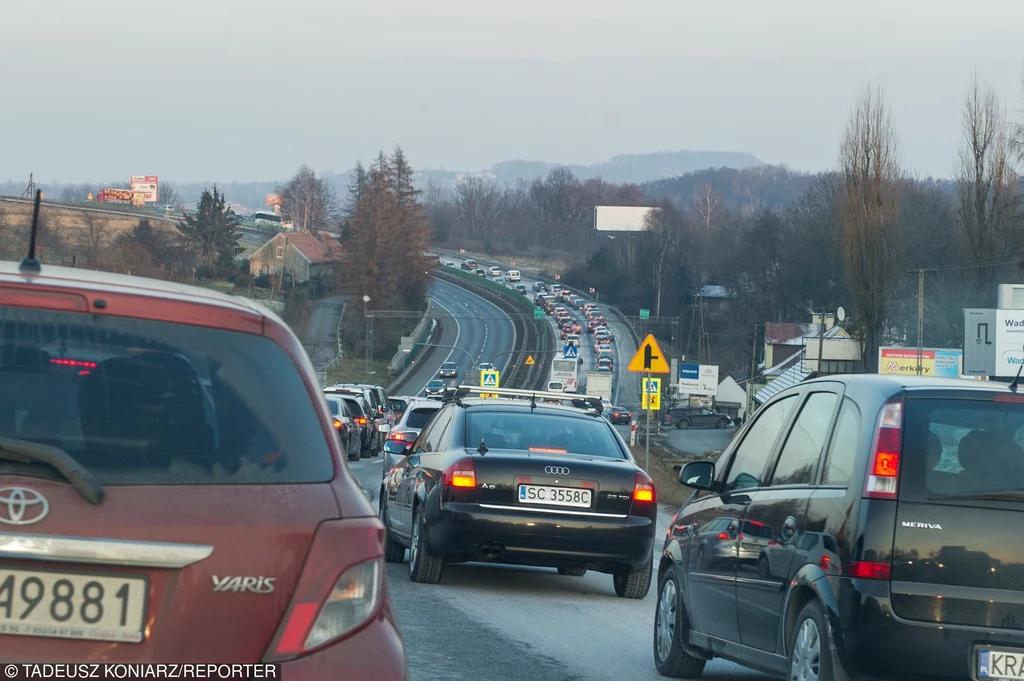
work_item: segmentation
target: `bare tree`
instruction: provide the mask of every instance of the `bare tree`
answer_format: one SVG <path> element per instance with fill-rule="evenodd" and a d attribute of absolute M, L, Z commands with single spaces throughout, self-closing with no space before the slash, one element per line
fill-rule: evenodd
<path fill-rule="evenodd" d="M 898 214 L 900 190 L 903 179 L 898 140 L 888 104 L 880 87 L 868 86 L 852 110 L 840 147 L 839 160 L 842 183 L 837 199 L 837 217 L 844 268 L 851 293 L 854 297 L 853 307 L 861 330 L 865 364 L 869 373 L 877 370 L 877 348 L 886 322 L 893 286 L 901 277 L 902 258 Z"/>
<path fill-rule="evenodd" d="M 82 212 L 80 217 L 82 228 L 79 237 L 79 246 L 83 251 L 89 268 L 97 269 L 99 265 L 107 244 L 106 234 L 108 222 L 105 216 L 92 212 Z"/>
<path fill-rule="evenodd" d="M 1014 124 L 1012 137 L 1013 143 L 1013 147 L 1020 172 L 1024 173 L 1024 69 L 1022 69 L 1020 80 L 1020 92 L 1022 105 L 1018 112 L 1018 121 Z"/>
<path fill-rule="evenodd" d="M 490 239 L 500 224 L 505 206 L 501 189 L 494 183 L 478 178 L 470 178 L 455 187 L 453 194 L 457 224 L 468 237 L 473 238 Z"/>
<path fill-rule="evenodd" d="M 716 192 L 709 184 L 705 184 L 700 187 L 698 197 L 694 204 L 694 210 L 700 218 L 704 235 L 705 249 L 709 244 L 709 237 L 711 232 L 712 224 L 717 214 L 716 211 L 722 199 L 721 195 Z"/>
<path fill-rule="evenodd" d="M 74 185 L 68 185 L 63 188 L 60 195 L 60 201 L 70 203 L 86 203 L 90 194 L 95 198 L 97 191 L 94 187 L 88 184 L 76 184 Z"/>
<path fill-rule="evenodd" d="M 653 285 L 655 293 L 654 316 L 661 316 L 662 292 L 666 277 L 666 269 L 670 264 L 679 260 L 679 249 L 685 238 L 685 225 L 682 217 L 669 202 L 665 202 L 662 207 L 647 214 L 644 218 L 646 233 L 653 245 Z"/>
<path fill-rule="evenodd" d="M 158 201 L 161 206 L 169 205 L 179 209 L 184 205 L 184 200 L 174 185 L 168 182 L 160 182 L 158 189 Z"/>
<path fill-rule="evenodd" d="M 962 115 L 963 141 L 958 153 L 956 175 L 959 204 L 959 216 L 975 265 L 986 261 L 996 266 L 998 258 L 1004 258 L 1020 243 L 1014 232 L 1020 201 L 1020 182 L 1011 165 L 1011 130 L 994 88 L 974 74 L 966 95 Z M 980 267 L 975 269 L 977 284 L 984 288 L 998 275 L 995 267 Z"/>
<path fill-rule="evenodd" d="M 283 197 L 282 213 L 291 217 L 295 225 L 296 231 L 309 232 L 328 227 L 337 215 L 337 199 L 333 188 L 324 178 L 318 177 L 312 169 L 303 165 L 285 186 L 277 190 Z"/>

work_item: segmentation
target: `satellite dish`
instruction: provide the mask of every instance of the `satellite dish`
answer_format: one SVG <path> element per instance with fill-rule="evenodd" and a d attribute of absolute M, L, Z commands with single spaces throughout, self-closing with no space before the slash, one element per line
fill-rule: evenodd
<path fill-rule="evenodd" d="M 837 311 L 837 318 L 839 322 L 841 322 L 845 320 L 846 314 L 844 308 L 840 306 Z"/>

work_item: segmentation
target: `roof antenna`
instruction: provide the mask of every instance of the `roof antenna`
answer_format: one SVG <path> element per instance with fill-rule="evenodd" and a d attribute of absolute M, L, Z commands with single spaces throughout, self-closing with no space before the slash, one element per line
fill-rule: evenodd
<path fill-rule="evenodd" d="M 1014 380 L 1010 383 L 1008 387 L 1011 392 L 1016 393 L 1020 382 L 1022 369 L 1024 369 L 1024 361 L 1019 366 L 1018 371 Z"/>
<path fill-rule="evenodd" d="M 29 250 L 27 257 L 22 260 L 19 266 L 19 270 L 23 272 L 41 272 L 41 267 L 40 263 L 36 256 L 36 247 L 42 191 L 37 189 L 34 204 L 33 218 L 31 228 Z"/>

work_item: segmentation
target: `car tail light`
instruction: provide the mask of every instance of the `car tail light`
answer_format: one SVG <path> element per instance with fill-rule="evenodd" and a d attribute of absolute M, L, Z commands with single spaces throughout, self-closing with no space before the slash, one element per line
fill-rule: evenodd
<path fill-rule="evenodd" d="M 412 434 L 401 431 L 392 431 L 388 437 L 389 440 L 400 441 L 405 441 L 407 436 Z"/>
<path fill-rule="evenodd" d="M 850 565 L 850 576 L 855 578 L 881 580 L 889 580 L 891 576 L 891 564 L 886 562 L 852 561 Z"/>
<path fill-rule="evenodd" d="M 726 541 L 724 540 L 729 540 L 731 538 L 729 534 L 725 532 L 722 532 L 717 535 L 716 539 L 719 540 Z"/>
<path fill-rule="evenodd" d="M 340 420 L 335 418 L 334 420 L 333 418 L 333 427 L 336 429 L 341 429 L 343 425 L 343 424 Z"/>
<path fill-rule="evenodd" d="M 368 419 L 364 416 L 359 416 L 354 419 L 357 424 L 360 425 L 367 425 Z"/>
<path fill-rule="evenodd" d="M 374 619 L 384 600 L 383 532 L 375 518 L 323 522 L 317 529 L 302 574 L 294 591 L 292 601 L 266 657 L 267 661 L 280 661 L 304 655 L 355 632 Z"/>
<path fill-rule="evenodd" d="M 872 453 L 866 479 L 864 495 L 870 498 L 895 499 L 897 495 L 897 488 L 902 439 L 903 411 L 903 402 L 900 398 L 886 402 L 880 413 L 875 435 Z"/>
<path fill-rule="evenodd" d="M 475 465 L 472 459 L 464 459 L 447 468 L 442 475 L 442 485 L 447 487 L 464 488 L 476 488 Z"/>
<path fill-rule="evenodd" d="M 652 479 L 646 475 L 647 474 L 637 470 L 632 498 L 636 502 L 650 502 L 652 503 L 656 501 L 656 492 Z"/>

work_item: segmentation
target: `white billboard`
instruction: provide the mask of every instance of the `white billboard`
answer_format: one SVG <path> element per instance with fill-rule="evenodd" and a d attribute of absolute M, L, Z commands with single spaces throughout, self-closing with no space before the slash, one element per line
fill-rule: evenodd
<path fill-rule="evenodd" d="M 158 200 L 158 176 L 131 176 L 131 192 L 142 192 L 144 202 L 149 203 L 156 203 Z"/>
<path fill-rule="evenodd" d="M 661 210 L 661 208 L 643 207 L 595 206 L 595 230 L 603 232 L 638 232 L 648 230 L 646 219 L 648 215 Z"/>
<path fill-rule="evenodd" d="M 996 310 L 996 327 L 994 336 L 995 344 L 995 376 L 1002 377 L 1015 377 L 1024 362 L 1024 310 L 1001 310 Z"/>
<path fill-rule="evenodd" d="M 700 386 L 699 391 L 702 395 L 716 396 L 719 383 L 718 379 L 719 373 L 719 367 L 716 365 L 700 365 L 700 371 L 699 382 Z"/>
<path fill-rule="evenodd" d="M 679 364 L 678 389 L 681 394 L 711 396 L 717 396 L 719 369 L 717 365 L 707 365 Z"/>

